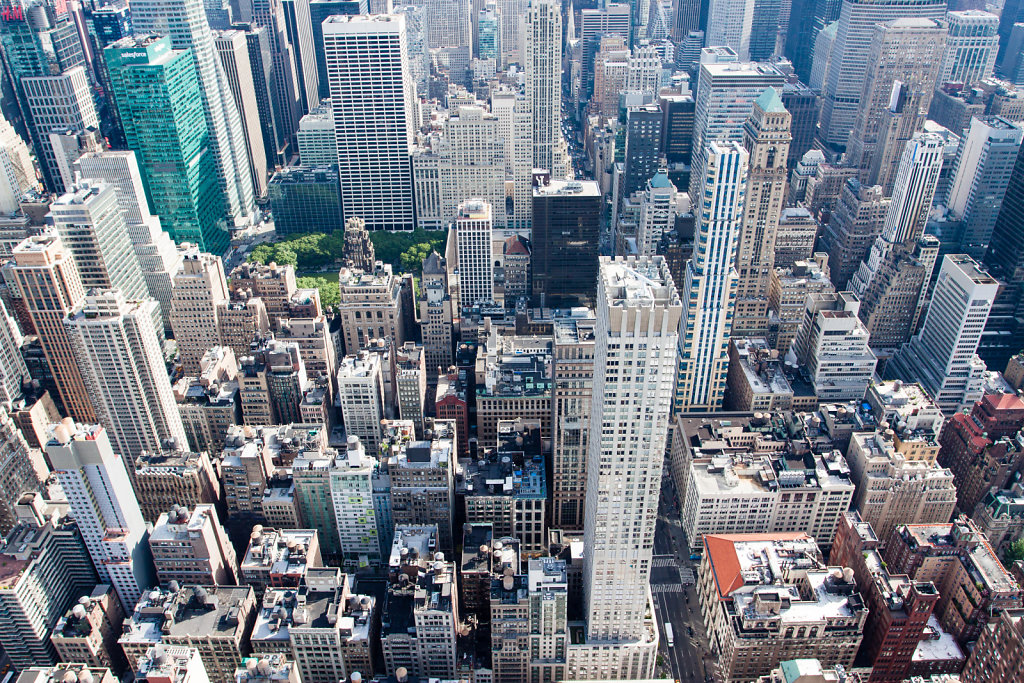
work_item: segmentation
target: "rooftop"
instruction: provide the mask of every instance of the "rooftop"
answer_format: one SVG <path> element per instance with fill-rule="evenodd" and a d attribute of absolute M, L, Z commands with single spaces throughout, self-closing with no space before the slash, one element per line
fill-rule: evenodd
<path fill-rule="evenodd" d="M 242 611 L 253 598 L 252 587 L 212 586 L 191 586 L 179 589 L 173 581 L 168 587 L 144 592 L 131 617 L 124 621 L 121 643 L 147 643 L 156 644 L 164 635 L 183 636 L 199 633 L 206 634 L 210 637 L 236 640 L 240 639 L 245 626 Z"/>

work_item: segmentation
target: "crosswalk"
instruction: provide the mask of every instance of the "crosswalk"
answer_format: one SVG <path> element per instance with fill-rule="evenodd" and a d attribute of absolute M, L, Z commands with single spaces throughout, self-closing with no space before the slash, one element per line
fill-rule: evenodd
<path fill-rule="evenodd" d="M 653 593 L 680 593 L 684 591 L 681 584 L 652 584 L 651 589 Z"/>
<path fill-rule="evenodd" d="M 674 567 L 678 565 L 672 556 L 656 556 L 652 558 L 652 568 L 665 567 Z"/>
<path fill-rule="evenodd" d="M 683 568 L 679 570 L 680 580 L 683 585 L 696 585 L 695 575 L 692 569 L 688 568 Z"/>

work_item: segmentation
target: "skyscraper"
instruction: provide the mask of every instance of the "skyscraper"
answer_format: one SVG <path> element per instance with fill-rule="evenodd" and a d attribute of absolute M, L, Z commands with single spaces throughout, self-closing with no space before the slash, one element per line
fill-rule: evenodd
<path fill-rule="evenodd" d="M 524 69 L 526 88 L 526 106 L 532 114 L 533 144 L 533 166 L 556 173 L 561 140 L 562 42 L 560 4 L 550 0 L 531 0 L 525 16 L 524 32 Z"/>
<path fill-rule="evenodd" d="M 738 273 L 735 315 L 732 326 L 732 335 L 738 337 L 761 337 L 767 335 L 768 323 L 767 293 L 774 264 L 775 241 L 786 192 L 787 165 L 791 136 L 790 131 L 792 119 L 775 88 L 769 88 L 755 101 L 752 113 L 745 124 L 744 146 L 749 156 L 749 170 L 747 178 L 746 201 L 736 257 L 736 266 Z"/>
<path fill-rule="evenodd" d="M 72 348 L 100 423 L 105 427 L 115 450 L 124 460 L 129 471 L 134 471 L 134 461 L 145 451 L 161 451 L 168 440 L 174 439 L 181 449 L 188 443 L 167 373 L 161 346 L 152 324 L 158 308 L 154 299 L 129 300 L 118 290 L 93 291 L 65 320 Z"/>
<path fill-rule="evenodd" d="M 265 197 L 267 184 L 267 163 L 257 98 L 257 93 L 247 39 L 245 32 L 233 29 L 217 32 L 214 39 L 215 47 L 241 121 L 243 135 L 254 191 L 257 197 Z"/>
<path fill-rule="evenodd" d="M 311 42 L 316 62 L 317 76 L 316 80 L 319 88 L 317 99 L 308 103 L 307 112 L 315 108 L 318 102 L 332 97 L 328 73 L 328 61 L 324 37 L 323 24 L 330 16 L 358 16 L 370 14 L 366 0 L 300 0 L 307 5 L 311 24 Z"/>
<path fill-rule="evenodd" d="M 303 111 L 302 102 L 304 93 L 300 92 L 302 83 L 300 50 L 306 49 L 288 38 L 287 21 L 283 0 L 247 0 L 240 3 L 242 21 L 265 30 L 271 59 L 272 78 L 269 82 L 272 92 L 274 119 L 282 141 L 286 142 L 292 139 Z M 308 0 L 304 2 L 304 21 L 309 22 Z M 312 101 L 309 107 L 315 106 L 316 101 Z"/>
<path fill-rule="evenodd" d="M 751 60 L 750 43 L 752 39 L 752 24 L 755 12 L 755 0 L 709 0 L 707 14 L 706 45 L 710 47 L 715 46 L 726 46 L 735 51 L 741 61 Z"/>
<path fill-rule="evenodd" d="M 952 83 L 959 83 L 968 88 L 982 80 L 991 77 L 994 71 L 999 42 L 998 30 L 999 18 L 990 12 L 974 9 L 959 11 L 949 11 L 946 16 L 948 32 L 942 65 L 937 84 Z"/>
<path fill-rule="evenodd" d="M 863 299 L 859 314 L 871 334 L 872 348 L 893 348 L 905 342 L 915 330 L 938 251 L 920 243 L 942 167 L 945 142 L 941 135 L 920 132 L 905 144 L 895 184 L 895 192 L 887 211 L 882 233 L 875 241 L 868 256 L 850 279 L 849 287 Z"/>
<path fill-rule="evenodd" d="M 918 17 L 940 20 L 944 18 L 947 7 L 945 0 L 844 0 L 840 10 L 836 35 L 822 86 L 823 104 L 819 121 L 821 138 L 829 145 L 839 147 L 846 145 L 854 125 L 868 66 L 868 57 L 875 25 L 895 19 Z"/>
<path fill-rule="evenodd" d="M 712 141 L 729 141 L 742 142 L 744 135 L 743 129 L 744 123 L 750 114 L 753 102 L 769 87 L 782 88 L 786 77 L 773 65 L 739 61 L 735 51 L 729 48 L 718 47 L 702 49 L 694 117 L 692 165 L 689 190 L 691 197 L 697 197 L 704 181 L 706 154 Z"/>
<path fill-rule="evenodd" d="M 293 47 L 297 78 L 298 89 L 301 99 L 301 112 L 307 113 L 317 106 L 320 100 L 316 51 L 313 42 L 313 28 L 309 0 L 280 0 L 284 13 L 286 34 Z"/>
<path fill-rule="evenodd" d="M 490 204 L 480 199 L 471 199 L 460 205 L 455 221 L 460 300 L 462 306 L 473 306 L 483 302 L 492 302 L 494 298 L 494 259 L 492 251 L 492 208 Z"/>
<path fill-rule="evenodd" d="M 678 193 L 676 188 L 662 169 L 649 180 L 640 201 L 640 216 L 637 228 L 637 249 L 640 255 L 653 256 L 664 233 L 674 231 L 677 212 L 676 206 Z"/>
<path fill-rule="evenodd" d="M 240 116 L 231 94 L 224 71 L 217 57 L 213 38 L 205 14 L 203 0 L 137 0 L 131 4 L 133 25 L 137 34 L 147 33 L 168 36 L 175 51 L 190 49 L 201 97 L 201 102 L 209 135 L 207 143 L 212 153 L 214 165 L 225 201 L 221 214 L 238 224 L 251 220 L 255 209 L 253 187 Z"/>
<path fill-rule="evenodd" d="M 977 355 L 976 350 L 986 321 L 1000 284 L 991 277 L 972 259 L 965 255 L 946 255 L 943 261 L 928 310 L 920 332 L 898 352 L 886 371 L 887 375 L 921 383 L 947 416 L 971 406 L 983 396 L 985 364 Z"/>
<path fill-rule="evenodd" d="M 594 658 L 584 666 L 623 671 L 614 664 L 631 656 L 645 658 L 648 663 L 635 668 L 642 679 L 654 670 L 649 658 L 655 644 L 648 639 L 645 625 L 656 513 L 671 404 L 677 337 L 683 307 L 663 257 L 648 258 L 601 259 L 599 270 L 593 392 L 586 486 L 584 585 L 587 645 L 596 647 L 584 652 Z M 602 646 L 608 654 L 593 652 Z"/>
<path fill-rule="evenodd" d="M 738 142 L 711 142 L 706 152 L 707 163 L 703 186 L 699 196 L 704 197 L 694 255 L 687 263 L 682 290 L 686 295 L 687 308 L 685 322 L 679 330 L 679 364 L 675 398 L 675 412 L 701 412 L 720 408 L 724 397 L 728 362 L 728 345 L 736 303 L 737 252 L 743 221 L 748 175 L 749 154 Z"/>
<path fill-rule="evenodd" d="M 642 191 L 658 170 L 660 158 L 660 143 L 662 132 L 663 115 L 660 107 L 654 103 L 642 106 L 631 107 L 626 111 L 625 154 L 622 183 L 622 197 L 629 197 L 635 192 Z"/>
<path fill-rule="evenodd" d="M 143 590 L 154 585 L 155 575 L 147 542 L 148 532 L 123 458 L 114 452 L 107 434 L 102 426 L 76 424 L 68 417 L 63 422 L 54 426 L 53 437 L 46 446 L 46 453 L 70 504 L 70 513 L 78 525 L 90 557 L 102 582 L 112 584 L 123 606 L 137 604 Z"/>
<path fill-rule="evenodd" d="M 113 185 L 122 217 L 125 221 L 127 232 L 139 263 L 149 296 L 158 301 L 165 331 L 170 331 L 170 318 L 172 279 L 180 267 L 181 255 L 168 234 L 162 230 L 160 218 L 151 214 L 140 169 L 134 151 L 107 151 L 83 154 L 75 164 L 75 171 L 84 179 L 92 181 L 102 181 Z"/>
<path fill-rule="evenodd" d="M 198 376 L 202 358 L 209 349 L 220 345 L 217 316 L 218 305 L 230 299 L 221 257 L 201 252 L 194 247 L 183 253 L 183 269 L 175 275 L 170 316 L 171 323 L 184 371 L 193 376 Z"/>
<path fill-rule="evenodd" d="M 71 253 L 62 243 L 58 234 L 50 232 L 26 240 L 15 247 L 13 273 L 28 313 L 42 346 L 66 413 L 79 421 L 92 422 L 96 420 L 92 403 L 73 353 L 63 320 L 81 301 L 85 292 Z"/>
<path fill-rule="evenodd" d="M 884 184 L 890 175 L 887 165 L 882 163 L 887 145 L 898 145 L 900 149 L 909 135 L 887 135 L 890 119 L 895 115 L 909 118 L 906 128 L 911 135 L 923 128 L 942 61 L 947 29 L 942 22 L 932 19 L 911 17 L 893 20 L 875 25 L 867 58 L 868 63 L 856 116 L 847 151 L 850 164 L 860 167 L 860 180 L 869 185 Z"/>
<path fill-rule="evenodd" d="M 342 190 L 343 215 L 364 219 L 368 229 L 411 230 L 414 226 L 413 194 L 410 158 L 416 125 L 414 112 L 413 91 L 408 62 L 404 16 L 391 14 L 367 16 L 331 16 L 322 24 L 327 61 L 327 74 L 333 106 Z"/>
<path fill-rule="evenodd" d="M 596 299 L 596 287 L 598 268 L 597 251 L 592 247 L 599 241 L 600 217 L 603 203 L 600 189 L 595 181 L 567 181 L 553 180 L 549 184 L 537 186 L 533 191 L 532 247 L 531 260 L 532 296 L 537 305 L 549 307 L 564 307 L 593 304 Z"/>
<path fill-rule="evenodd" d="M 99 120 L 95 108 L 87 72 L 83 66 L 76 66 L 56 75 L 41 75 L 22 78 L 20 84 L 23 94 L 25 106 L 32 121 L 36 147 L 49 189 L 59 193 L 65 189 L 65 183 L 61 173 L 59 156 L 62 152 L 54 148 L 50 133 L 81 134 L 89 129 L 98 130 Z"/>
<path fill-rule="evenodd" d="M 66 248 L 72 253 L 84 289 L 118 289 L 128 300 L 136 300 L 146 296 L 147 292 L 141 269 L 129 236 L 126 222 L 121 210 L 115 187 L 103 181 L 91 180 L 72 187 L 51 205 L 50 210 L 53 224 Z"/>
<path fill-rule="evenodd" d="M 109 71 L 129 147 L 136 152 L 144 184 L 153 203 L 152 208 L 176 242 L 192 242 L 211 253 L 222 253 L 228 247 L 228 234 L 225 228 L 224 207 L 216 180 L 215 160 L 211 151 L 199 84 L 190 50 L 172 50 L 169 37 L 125 38 L 108 46 L 105 51 Z"/>
<path fill-rule="evenodd" d="M 977 259 L 983 257 L 988 247 L 1007 189 L 1024 134 L 1020 125 L 1001 117 L 984 119 L 972 116 L 969 130 L 961 144 L 954 164 L 952 181 L 946 203 L 956 217 L 964 221 L 964 231 L 960 249 Z"/>

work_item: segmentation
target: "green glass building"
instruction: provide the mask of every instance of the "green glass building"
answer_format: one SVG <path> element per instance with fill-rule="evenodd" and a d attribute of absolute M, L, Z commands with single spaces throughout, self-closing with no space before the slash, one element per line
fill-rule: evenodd
<path fill-rule="evenodd" d="M 104 49 L 115 101 L 120 112 L 128 147 L 136 152 L 147 194 L 153 210 L 161 219 L 162 224 L 176 242 L 193 242 L 204 251 L 219 255 L 227 250 L 229 242 L 225 219 L 225 200 L 219 185 L 209 140 L 201 93 L 191 50 L 172 50 L 169 37 L 144 36 L 122 38 Z"/>

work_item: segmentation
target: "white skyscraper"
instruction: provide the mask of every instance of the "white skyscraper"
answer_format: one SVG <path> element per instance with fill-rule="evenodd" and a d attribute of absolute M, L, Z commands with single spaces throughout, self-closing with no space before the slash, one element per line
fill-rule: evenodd
<path fill-rule="evenodd" d="M 966 88 L 992 76 L 998 51 L 999 35 L 998 37 L 999 17 L 989 12 L 975 9 L 948 12 L 946 16 L 948 31 L 943 61 L 937 85 L 948 83 L 961 83 Z"/>
<path fill-rule="evenodd" d="M 694 255 L 687 265 L 682 289 L 688 303 L 687 315 L 680 331 L 679 366 L 675 402 L 678 413 L 720 409 L 724 396 L 728 363 L 728 345 L 734 311 L 737 282 L 736 255 L 742 228 L 749 158 L 748 152 L 737 142 L 711 142 L 706 153 L 707 163 L 703 187 L 697 197 L 704 197 Z"/>
<path fill-rule="evenodd" d="M 512 215 L 506 217 L 507 227 L 517 229 L 529 229 L 532 223 L 532 147 L 531 114 L 525 110 L 525 99 L 515 91 L 507 90 L 494 90 L 491 96 L 491 113 L 498 117 L 500 136 L 504 143 L 505 175 L 513 179 L 513 208 Z"/>
<path fill-rule="evenodd" d="M 219 180 L 226 199 L 226 209 L 229 218 L 237 225 L 251 220 L 255 207 L 255 199 L 241 119 L 223 68 L 217 56 L 213 36 L 206 17 L 203 0 L 135 0 L 131 7 L 134 30 L 140 34 L 170 35 L 173 49 L 191 49 L 195 63 L 209 132 L 209 143 L 213 152 Z"/>
<path fill-rule="evenodd" d="M 744 125 L 751 113 L 754 102 L 771 86 L 781 91 L 786 77 L 773 65 L 739 61 L 734 50 L 726 47 L 715 47 L 702 49 L 695 107 L 693 140 L 693 159 L 689 192 L 692 197 L 697 197 L 704 180 L 704 167 L 708 145 L 714 141 L 729 141 L 742 142 L 744 138 Z"/>
<path fill-rule="evenodd" d="M 166 440 L 176 439 L 179 447 L 185 447 L 187 439 L 165 366 L 161 345 L 152 326 L 156 305 L 155 300 L 128 301 L 117 289 L 91 292 L 79 308 L 71 313 L 65 321 L 72 350 L 95 409 L 98 420 L 107 430 L 116 452 L 125 458 L 129 471 L 134 470 L 134 460 L 145 451 L 161 451 Z"/>
<path fill-rule="evenodd" d="M 246 34 L 244 31 L 232 29 L 216 32 L 214 42 L 225 76 L 239 114 L 254 190 L 258 197 L 263 197 L 266 193 L 268 175 L 267 158 L 264 143 L 253 74 Z"/>
<path fill-rule="evenodd" d="M 976 261 L 965 255 L 945 255 L 926 316 L 920 332 L 901 348 L 885 371 L 887 375 L 921 383 L 947 416 L 972 405 L 983 396 L 986 365 L 975 353 L 1000 284 L 980 268 Z"/>
<path fill-rule="evenodd" d="M 87 291 L 92 288 L 108 289 L 113 288 L 119 289 L 125 297 L 134 300 L 146 296 L 147 292 L 139 263 L 131 243 L 126 223 L 121 211 L 115 186 L 95 179 L 73 186 L 50 206 L 50 215 L 63 243 L 72 253 L 83 285 Z"/>
<path fill-rule="evenodd" d="M 834 41 L 822 85 L 822 107 L 819 119 L 820 134 L 825 142 L 838 146 L 845 145 L 854 124 L 868 66 L 868 56 L 876 24 L 902 18 L 922 17 L 940 20 L 944 18 L 947 8 L 946 0 L 848 0 L 842 3 Z"/>
<path fill-rule="evenodd" d="M 892 199 L 887 211 L 882 233 L 875 242 L 867 258 L 850 280 L 849 287 L 862 298 L 881 267 L 883 261 L 893 255 L 894 250 L 912 251 L 917 241 L 922 235 L 939 179 L 946 142 L 940 135 L 933 133 L 917 133 L 905 146 L 899 165 Z"/>
<path fill-rule="evenodd" d="M 170 321 L 185 373 L 195 376 L 199 374 L 201 360 L 208 350 L 220 344 L 218 313 L 221 304 L 228 301 L 229 293 L 222 262 L 219 256 L 199 252 L 198 248 L 193 247 L 183 253 L 182 269 L 174 277 L 171 304 Z"/>
<path fill-rule="evenodd" d="M 114 186 L 118 203 L 150 297 L 156 299 L 159 304 L 165 330 L 170 331 L 171 294 L 173 287 L 173 277 L 181 267 L 182 257 L 169 234 L 162 230 L 159 217 L 151 215 L 135 152 L 107 150 L 102 152 L 88 153 L 79 158 L 75 165 L 76 172 L 85 180 L 106 182 Z"/>
<path fill-rule="evenodd" d="M 531 0 L 525 17 L 524 62 L 527 106 L 533 117 L 533 167 L 546 169 L 554 173 L 560 152 L 561 132 L 561 82 L 562 60 L 561 5 L 553 0 Z"/>
<path fill-rule="evenodd" d="M 416 126 L 413 85 L 409 68 L 404 15 L 330 16 L 323 24 L 328 79 L 333 107 L 342 190 L 344 216 L 363 218 L 368 229 L 408 230 L 414 228 L 413 189 L 410 159 Z"/>
<path fill-rule="evenodd" d="M 1009 182 L 1010 176 L 1024 138 L 1024 132 L 1019 124 L 1001 117 L 986 118 L 972 117 L 968 131 L 958 150 L 947 200 L 948 208 L 965 223 L 961 248 L 972 257 L 982 258 L 986 252 Z"/>
<path fill-rule="evenodd" d="M 493 223 L 491 204 L 479 199 L 471 199 L 460 205 L 455 222 L 460 300 L 463 306 L 472 306 L 481 302 L 489 302 L 494 300 L 494 282 L 492 236 Z"/>
<path fill-rule="evenodd" d="M 15 213 L 19 208 L 18 201 L 23 193 L 37 185 L 31 153 L 25 141 L 4 117 L 0 115 L 0 213 Z"/>
<path fill-rule="evenodd" d="M 76 424 L 68 417 L 63 422 L 54 426 L 53 435 L 45 450 L 70 505 L 70 512 L 81 532 L 87 549 L 102 582 L 111 584 L 117 593 L 122 605 L 137 605 L 143 590 L 154 585 L 155 575 L 147 542 L 148 532 L 123 459 L 113 451 L 106 431 L 101 426 Z"/>
<path fill-rule="evenodd" d="M 677 189 L 668 178 L 665 171 L 660 171 L 648 181 L 640 203 L 640 215 L 637 230 L 637 248 L 639 255 L 654 256 L 662 235 L 674 229 L 677 210 Z"/>
<path fill-rule="evenodd" d="M 610 259 L 602 256 L 599 266 L 593 392 L 587 471 L 584 543 L 584 589 L 587 624 L 586 643 L 569 655 L 570 678 L 646 678 L 653 674 L 653 657 L 657 636 L 651 633 L 646 618 L 655 523 L 672 398 L 677 334 L 683 307 L 663 256 Z M 633 667 L 622 664 L 632 659 Z"/>
<path fill-rule="evenodd" d="M 425 14 L 424 22 L 425 34 L 428 48 L 456 47 L 467 47 L 472 53 L 472 24 L 471 17 L 473 3 L 469 0 L 424 0 Z"/>
<path fill-rule="evenodd" d="M 16 322 L 8 311 L 6 304 L 0 303 L 0 403 L 11 403 L 22 396 L 22 383 L 30 379 L 29 372 L 20 350 L 23 339 L 22 334 Z"/>
<path fill-rule="evenodd" d="M 59 75 L 28 77 L 21 79 L 21 83 L 40 149 L 36 150 L 44 172 L 49 178 L 55 191 L 59 193 L 65 190 L 65 184 L 58 155 L 65 153 L 54 148 L 50 133 L 78 135 L 91 128 L 99 129 L 99 121 L 94 104 L 88 75 L 83 66 L 76 66 Z"/>
<path fill-rule="evenodd" d="M 755 0 L 710 0 L 708 5 L 707 24 L 705 43 L 708 47 L 727 46 L 733 49 L 742 61 L 749 60 L 750 43 L 755 5 Z"/>

